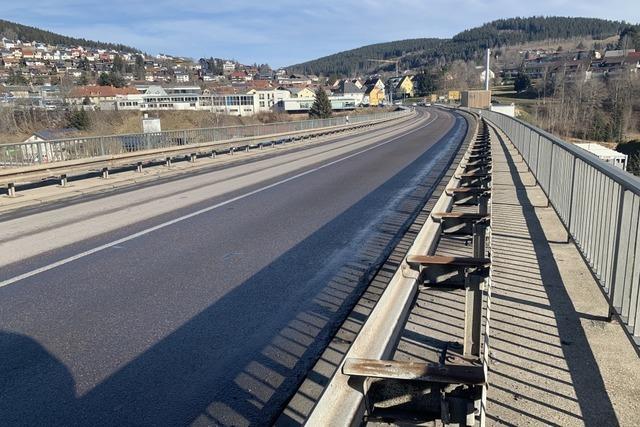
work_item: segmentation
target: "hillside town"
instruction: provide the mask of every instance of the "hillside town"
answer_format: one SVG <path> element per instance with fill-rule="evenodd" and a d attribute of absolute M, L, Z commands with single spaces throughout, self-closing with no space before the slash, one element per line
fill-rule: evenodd
<path fill-rule="evenodd" d="M 314 75 L 288 74 L 285 69 L 273 70 L 267 65 L 244 65 L 235 61 L 219 59 L 202 59 L 198 61 L 165 55 L 151 56 L 126 52 L 79 47 L 51 46 L 37 42 L 23 42 L 2 38 L 0 45 L 0 99 L 2 104 L 25 108 L 56 109 L 66 107 L 81 107 L 85 109 L 114 110 L 201 110 L 240 116 L 245 116 L 267 111 L 290 112 L 304 112 L 309 110 L 318 88 L 325 88 L 335 110 L 347 110 L 362 106 L 376 106 L 385 104 L 387 90 L 381 78 L 337 80 L 328 86 L 327 80 Z M 411 77 L 407 76 L 395 82 L 396 99 L 413 96 Z"/>
<path fill-rule="evenodd" d="M 284 69 L 273 70 L 267 65 L 246 65 L 230 60 L 209 58 L 196 61 L 186 58 L 164 55 L 151 56 L 138 53 L 73 46 L 49 45 L 35 41 L 11 40 L 3 37 L 0 43 L 0 103 L 6 106 L 41 109 L 81 108 L 87 110 L 131 110 L 146 111 L 169 110 L 193 110 L 240 116 L 249 116 L 262 112 L 301 113 L 308 112 L 320 87 L 326 92 L 334 110 L 351 110 L 365 106 L 377 107 L 418 96 L 427 96 L 432 101 L 459 101 L 459 90 L 426 93 L 417 81 L 417 72 L 409 70 L 396 74 L 389 72 L 368 76 L 351 76 L 345 79 L 289 73 Z M 533 82 L 560 73 L 573 79 L 601 79 L 619 74 L 624 70 L 640 70 L 640 53 L 633 50 L 579 50 L 562 52 L 534 49 L 520 52 L 522 61 L 506 63 L 491 72 L 497 83 L 511 82 L 521 73 Z M 454 80 L 453 76 L 445 75 L 444 80 Z"/>

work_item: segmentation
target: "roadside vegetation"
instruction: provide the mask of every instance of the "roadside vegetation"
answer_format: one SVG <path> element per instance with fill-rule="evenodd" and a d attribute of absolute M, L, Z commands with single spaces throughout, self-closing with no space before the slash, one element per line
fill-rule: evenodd
<path fill-rule="evenodd" d="M 143 113 L 138 111 L 85 111 L 80 109 L 68 111 L 53 111 L 34 109 L 23 109 L 0 108 L 0 144 L 22 142 L 36 131 L 52 128 L 76 128 L 78 136 L 93 136 L 132 133 L 142 132 L 142 123 Z M 282 113 L 266 112 L 246 117 L 239 117 L 202 111 L 161 111 L 149 113 L 150 117 L 157 117 L 161 119 L 162 130 L 170 130 L 245 125 L 307 119 L 307 114 L 295 115 L 290 115 Z"/>

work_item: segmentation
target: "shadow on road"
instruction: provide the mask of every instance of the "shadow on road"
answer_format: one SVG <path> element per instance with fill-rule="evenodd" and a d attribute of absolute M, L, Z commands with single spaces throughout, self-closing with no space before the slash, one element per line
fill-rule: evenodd
<path fill-rule="evenodd" d="M 73 379 L 67 368 L 32 339 L 14 334 L 2 333 L 0 362 L 1 388 L 0 418 L 3 425 L 214 425 L 268 425 L 277 416 L 362 293 L 367 282 L 378 269 L 402 232 L 420 208 L 420 200 L 409 197 L 391 208 L 374 227 L 355 241 L 344 242 L 340 233 L 349 224 L 361 222 L 365 211 L 387 208 L 390 191 L 411 180 L 452 135 L 453 129 L 435 145 L 385 183 L 278 258 L 183 324 L 81 396 L 75 396 Z M 345 249 L 351 253 L 350 261 L 337 266 L 327 277 L 308 274 L 329 261 L 321 251 L 316 259 L 308 256 L 318 248 L 330 248 L 331 253 Z M 248 343 L 260 351 L 247 354 L 244 350 Z M 295 306 L 287 305 L 287 301 L 303 301 Z M 425 197 L 431 188 L 420 188 Z M 210 278 L 212 287 L 219 277 Z M 196 267 L 186 263 L 185 270 Z"/>

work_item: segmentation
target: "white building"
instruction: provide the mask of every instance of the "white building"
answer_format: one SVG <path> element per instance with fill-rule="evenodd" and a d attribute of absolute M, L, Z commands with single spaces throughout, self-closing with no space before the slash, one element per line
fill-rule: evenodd
<path fill-rule="evenodd" d="M 176 72 L 175 74 L 175 78 L 176 82 L 181 83 L 187 83 L 190 81 L 190 77 L 189 74 L 181 72 Z"/>
<path fill-rule="evenodd" d="M 516 116 L 516 111 L 514 102 L 509 105 L 493 105 L 493 103 L 490 107 L 490 111 L 492 111 L 507 115 L 507 116 L 514 117 Z"/>
<path fill-rule="evenodd" d="M 253 95 L 254 99 L 254 108 L 256 112 L 261 112 L 272 111 L 280 101 L 290 98 L 292 94 L 287 90 L 280 89 L 266 90 L 261 90 L 253 89 L 247 92 L 248 95 Z"/>
<path fill-rule="evenodd" d="M 596 156 L 600 159 L 610 164 L 623 170 L 626 170 L 628 156 L 622 153 L 616 151 L 595 143 L 577 143 L 575 145 L 587 151 Z"/>
<path fill-rule="evenodd" d="M 277 80 L 278 84 L 283 85 L 291 85 L 306 86 L 311 85 L 312 81 L 307 77 L 303 75 L 292 74 L 289 76 L 282 76 L 278 75 Z"/>
<path fill-rule="evenodd" d="M 315 100 L 315 98 L 288 98 L 290 99 L 285 99 L 279 102 L 276 107 L 277 111 L 294 113 L 305 112 L 309 111 Z M 328 96 L 333 110 L 339 111 L 344 110 L 354 110 L 357 105 L 356 99 L 347 97 L 337 96 Z"/>
<path fill-rule="evenodd" d="M 365 94 L 365 90 L 360 87 L 356 84 L 349 80 L 342 80 L 333 91 L 334 95 L 339 96 L 345 98 L 350 98 L 355 100 L 357 106 L 362 105 L 364 100 Z"/>
<path fill-rule="evenodd" d="M 236 70 L 236 64 L 233 62 L 229 61 L 225 61 L 223 64 L 223 73 L 225 74 L 229 74 Z"/>
<path fill-rule="evenodd" d="M 123 110 L 155 111 L 160 110 L 184 110 L 207 111 L 223 114 L 242 116 L 250 116 L 257 112 L 255 105 L 254 95 L 241 95 L 235 94 L 229 95 L 201 94 L 199 87 L 187 87 L 163 88 L 159 86 L 149 86 L 144 93 L 128 95 L 119 95 L 116 99 L 116 109 Z"/>

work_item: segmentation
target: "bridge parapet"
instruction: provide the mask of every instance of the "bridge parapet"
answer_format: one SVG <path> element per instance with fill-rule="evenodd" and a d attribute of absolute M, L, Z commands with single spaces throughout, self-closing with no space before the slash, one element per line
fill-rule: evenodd
<path fill-rule="evenodd" d="M 249 125 L 162 131 L 161 132 L 141 133 L 71 138 L 10 144 L 0 144 L 0 168 L 7 169 L 41 165 L 49 165 L 69 161 L 88 160 L 110 156 L 118 156 L 147 151 L 235 141 L 239 140 L 268 139 L 274 136 L 284 136 L 326 128 L 345 127 L 362 123 L 386 120 L 410 113 L 410 109 L 400 111 L 335 117 L 324 119 L 316 119 Z"/>
<path fill-rule="evenodd" d="M 536 127 L 522 121 L 499 113 L 483 110 L 476 112 L 497 126 L 510 139 L 564 225 L 569 235 L 573 239 L 598 282 L 610 305 L 610 315 L 617 314 L 636 346 L 640 346 L 640 230 L 639 222 L 640 212 L 640 179 L 601 160 L 592 154 Z"/>

